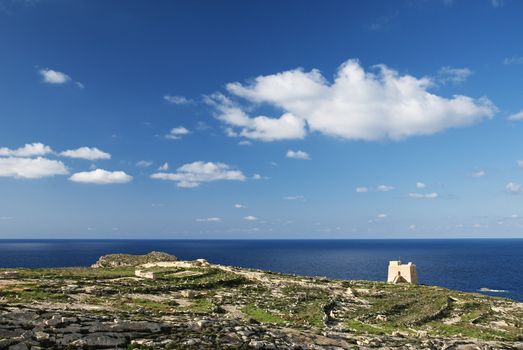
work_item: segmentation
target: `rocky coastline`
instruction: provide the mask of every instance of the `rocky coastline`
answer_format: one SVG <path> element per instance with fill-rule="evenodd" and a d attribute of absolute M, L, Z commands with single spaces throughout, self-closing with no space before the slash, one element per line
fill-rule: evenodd
<path fill-rule="evenodd" d="M 523 304 L 511 300 L 449 290 L 432 286 L 392 285 L 380 282 L 331 280 L 324 278 L 289 275 L 211 264 L 202 259 L 195 261 L 181 261 L 164 253 L 152 253 L 144 256 L 115 255 L 103 257 L 90 268 L 34 269 L 0 269 L 0 349 L 17 350 L 64 349 L 450 349 L 523 349 Z"/>

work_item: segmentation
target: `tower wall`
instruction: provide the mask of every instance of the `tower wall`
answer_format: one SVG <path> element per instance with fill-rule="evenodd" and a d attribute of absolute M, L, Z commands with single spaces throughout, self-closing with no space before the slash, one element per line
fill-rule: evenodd
<path fill-rule="evenodd" d="M 399 275 L 406 283 L 418 284 L 418 279 L 416 269 L 416 265 L 412 263 L 405 264 L 401 264 L 401 261 L 390 261 L 389 264 L 387 281 L 390 283 L 398 283 Z"/>

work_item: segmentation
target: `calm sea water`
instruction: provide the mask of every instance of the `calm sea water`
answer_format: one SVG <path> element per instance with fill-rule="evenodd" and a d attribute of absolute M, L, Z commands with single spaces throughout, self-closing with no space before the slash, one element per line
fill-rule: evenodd
<path fill-rule="evenodd" d="M 205 258 L 213 263 L 256 268 L 288 273 L 293 273 L 343 279 L 386 280 L 388 261 L 400 258 L 403 262 L 413 261 L 417 266 L 420 283 L 441 286 L 464 291 L 477 291 L 483 287 L 505 292 L 487 294 L 512 298 L 523 302 L 523 239 L 470 240 L 0 240 L 0 267 L 48 267 L 87 266 L 95 262 L 99 256 L 111 253 L 143 254 L 154 250 L 168 252 L 182 259 Z"/>

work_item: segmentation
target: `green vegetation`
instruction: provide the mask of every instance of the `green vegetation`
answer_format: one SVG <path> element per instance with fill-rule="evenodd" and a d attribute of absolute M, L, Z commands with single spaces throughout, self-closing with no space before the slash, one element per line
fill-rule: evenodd
<path fill-rule="evenodd" d="M 156 301 L 148 299 L 136 298 L 132 298 L 126 305 L 131 306 L 134 308 L 138 307 L 142 307 L 152 311 L 164 312 L 171 311 L 178 305 L 175 301 L 163 302 Z"/>
<path fill-rule="evenodd" d="M 17 279 L 26 279 L 51 280 L 60 279 L 64 280 L 69 279 L 77 280 L 110 279 L 134 276 L 135 267 L 119 267 L 117 268 L 106 268 L 102 269 L 82 268 L 57 268 L 53 269 L 49 268 L 29 269 L 18 269 L 16 270 L 18 274 Z"/>
<path fill-rule="evenodd" d="M 282 324 L 286 322 L 283 318 L 280 317 L 262 309 L 250 303 L 241 310 L 248 316 L 259 322 L 264 323 Z"/>
<path fill-rule="evenodd" d="M 62 293 L 57 293 L 49 292 L 41 290 L 34 286 L 25 285 L 21 287 L 11 288 L 7 290 L 3 289 L 0 290 L 0 298 L 5 298 L 8 302 L 15 303 L 25 303 L 33 301 L 53 301 L 55 302 L 66 301 L 70 298 L 68 296 Z"/>
<path fill-rule="evenodd" d="M 213 305 L 212 304 L 208 299 L 201 297 L 191 300 L 191 304 L 190 305 L 185 307 L 184 310 L 191 312 L 198 313 L 209 313 L 211 310 Z"/>

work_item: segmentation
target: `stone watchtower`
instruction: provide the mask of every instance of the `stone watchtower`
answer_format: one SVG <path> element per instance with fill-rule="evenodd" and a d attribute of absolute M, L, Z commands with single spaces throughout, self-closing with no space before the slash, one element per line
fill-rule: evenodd
<path fill-rule="evenodd" d="M 410 262 L 407 264 L 401 264 L 401 261 L 390 261 L 388 269 L 388 277 L 387 282 L 395 284 L 402 283 L 418 284 L 418 281 L 416 269 L 416 265 Z"/>

